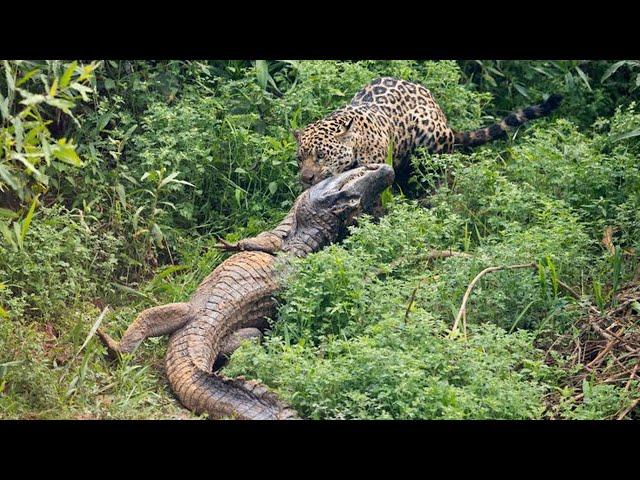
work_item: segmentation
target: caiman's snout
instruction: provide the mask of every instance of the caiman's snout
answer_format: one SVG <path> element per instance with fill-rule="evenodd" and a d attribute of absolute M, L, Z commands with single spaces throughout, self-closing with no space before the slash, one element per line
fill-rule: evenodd
<path fill-rule="evenodd" d="M 361 196 L 364 201 L 369 197 L 377 197 L 382 191 L 393 183 L 394 179 L 394 171 L 392 167 L 386 164 L 371 164 L 351 170 L 345 173 L 349 174 L 341 187 L 341 191 Z"/>
<path fill-rule="evenodd" d="M 345 211 L 351 209 L 357 209 L 366 213 L 371 213 L 373 207 L 377 202 L 382 192 L 394 182 L 394 172 L 392 167 L 386 164 L 373 164 L 349 170 L 326 179 L 308 189 L 308 198 L 318 211 L 325 208 L 335 211 L 340 210 Z"/>

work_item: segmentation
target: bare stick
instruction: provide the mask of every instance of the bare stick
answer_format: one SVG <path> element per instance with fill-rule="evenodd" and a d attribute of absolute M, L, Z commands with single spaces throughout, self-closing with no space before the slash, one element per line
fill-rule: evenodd
<path fill-rule="evenodd" d="M 605 356 L 615 345 L 618 341 L 616 339 L 612 339 L 614 340 L 609 341 L 604 349 L 600 351 L 600 352 L 587 366 L 587 367 L 591 367 L 598 366 L 603 360 Z"/>
<path fill-rule="evenodd" d="M 422 283 L 421 279 L 413 290 L 408 304 L 405 312 L 404 319 L 404 323 L 407 323 L 408 315 L 409 317 L 410 310 L 415 301 L 415 297 L 418 289 L 421 283 Z"/>
<path fill-rule="evenodd" d="M 633 381 L 634 377 L 636 377 L 636 371 L 637 373 L 639 366 L 640 368 L 640 361 L 638 361 L 635 366 L 625 386 L 624 391 L 625 392 L 627 392 L 628 391 L 632 381 Z"/>
<path fill-rule="evenodd" d="M 588 316 L 587 317 L 587 321 L 592 328 L 599 334 L 608 340 L 617 340 L 622 343 L 627 351 L 634 351 L 634 349 L 628 345 L 626 341 L 622 338 L 615 334 L 607 331 L 601 327 Z M 558 281 L 558 284 L 564 289 L 572 296 L 578 300 L 581 300 L 581 296 L 574 290 L 569 286 L 562 281 Z M 589 310 L 595 314 L 599 317 L 605 317 L 593 304 L 589 304 Z"/>
<path fill-rule="evenodd" d="M 640 397 L 639 397 L 631 403 L 631 405 L 622 412 L 617 418 L 617 420 L 623 420 L 627 414 L 633 410 L 640 402 Z"/>
<path fill-rule="evenodd" d="M 472 290 L 481 277 L 488 273 L 503 270 L 519 269 L 528 268 L 537 269 L 537 265 L 534 263 L 529 263 L 527 264 L 523 264 L 507 266 L 499 266 L 489 267 L 480 272 L 472 281 L 469 285 L 463 297 L 462 303 L 450 332 L 449 337 L 451 337 L 457 331 L 459 322 L 466 313 L 466 305 Z"/>

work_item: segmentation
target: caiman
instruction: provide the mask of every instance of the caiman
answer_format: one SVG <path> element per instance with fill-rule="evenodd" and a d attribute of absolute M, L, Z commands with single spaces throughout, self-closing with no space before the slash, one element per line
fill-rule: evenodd
<path fill-rule="evenodd" d="M 199 286 L 188 302 L 171 304 L 150 308 L 140 313 L 117 343 L 99 328 L 98 335 L 110 351 L 131 353 L 147 337 L 171 334 L 165 361 L 167 378 L 171 387 L 182 404 L 197 414 L 207 413 L 211 418 L 262 419 L 296 419 L 299 415 L 262 384 L 239 377 L 232 379 L 213 372 L 213 368 L 219 356 L 233 351 L 243 338 L 260 336 L 268 321 L 276 312 L 275 295 L 282 286 L 286 264 L 294 257 L 302 257 L 338 239 L 359 214 L 372 212 L 379 202 L 380 193 L 394 181 L 393 168 L 385 164 L 374 164 L 350 170 L 324 180 L 304 191 L 297 199 L 285 219 L 274 229 L 232 244 L 223 241 L 218 247 L 237 252 L 219 265 Z"/>

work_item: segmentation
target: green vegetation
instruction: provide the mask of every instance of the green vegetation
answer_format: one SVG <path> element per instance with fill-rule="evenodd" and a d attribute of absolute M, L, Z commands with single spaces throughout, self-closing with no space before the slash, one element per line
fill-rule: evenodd
<path fill-rule="evenodd" d="M 0 76 L 0 418 L 196 418 L 178 404 L 163 377 L 164 338 L 151 339 L 119 363 L 107 359 L 105 349 L 92 335 L 97 320 L 117 338 L 142 308 L 187 299 L 202 279 L 226 257 L 213 247 L 218 234 L 231 241 L 271 228 L 285 215 L 299 191 L 293 131 L 346 103 L 363 84 L 382 74 L 418 81 L 431 90 L 455 129 L 476 128 L 556 91 L 566 100 L 551 118 L 535 120 L 505 139 L 466 153 L 431 155 L 421 150 L 414 155 L 409 191 L 384 192 L 387 215 L 378 221 L 365 217 L 346 240 L 296 262 L 271 330 L 262 344 L 246 343 L 234 354 L 224 373 L 262 379 L 308 418 L 440 419 L 636 418 L 639 412 L 638 349 L 640 217 L 640 64 L 634 61 L 480 61 L 444 62 L 226 61 L 150 62 L 3 61 Z M 530 263 L 536 267 L 490 272 L 472 289 L 460 329 L 451 330 L 469 282 L 484 268 Z M 628 343 L 611 342 L 596 329 L 613 321 Z M 429 253 L 447 250 L 467 255 L 433 258 Z"/>

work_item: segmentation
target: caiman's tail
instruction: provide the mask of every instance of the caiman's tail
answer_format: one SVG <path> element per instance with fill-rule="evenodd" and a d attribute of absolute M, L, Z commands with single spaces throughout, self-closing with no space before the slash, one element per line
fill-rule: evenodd
<path fill-rule="evenodd" d="M 196 366 L 188 353 L 188 342 L 183 333 L 178 332 L 172 336 L 167 353 L 166 361 L 167 377 L 172 388 L 178 398 L 183 405 L 197 414 L 208 413 L 211 418 L 230 418 L 242 420 L 278 420 L 299 419 L 297 412 L 280 400 L 277 396 L 261 383 L 256 381 L 247 381 L 242 377 L 232 379 L 213 373 L 206 372 Z"/>
<path fill-rule="evenodd" d="M 546 100 L 539 104 L 527 107 L 512 113 L 506 117 L 501 122 L 477 130 L 461 132 L 455 132 L 455 136 L 454 149 L 459 150 L 478 146 L 499 138 L 506 136 L 507 131 L 523 124 L 530 120 L 548 115 L 558 107 L 562 100 L 562 95 L 557 94 L 553 94 Z"/>

